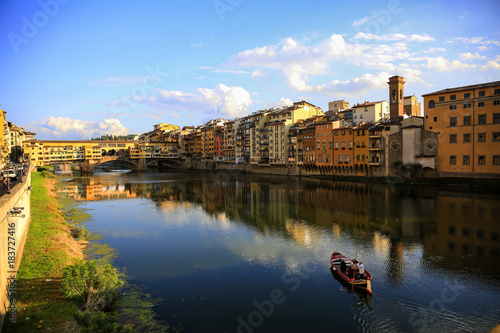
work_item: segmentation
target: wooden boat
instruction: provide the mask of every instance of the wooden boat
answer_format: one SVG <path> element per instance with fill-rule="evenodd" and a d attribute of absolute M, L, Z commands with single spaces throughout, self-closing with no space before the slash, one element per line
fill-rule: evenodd
<path fill-rule="evenodd" d="M 332 270 L 345 282 L 350 286 L 359 288 L 367 291 L 372 296 L 372 291 L 371 284 L 372 278 L 369 272 L 365 268 L 364 272 L 364 276 L 359 276 L 359 270 L 351 270 L 350 267 L 352 261 L 338 252 L 334 251 L 331 256 L 330 262 Z M 342 260 L 344 260 L 346 264 L 346 269 L 341 269 Z"/>

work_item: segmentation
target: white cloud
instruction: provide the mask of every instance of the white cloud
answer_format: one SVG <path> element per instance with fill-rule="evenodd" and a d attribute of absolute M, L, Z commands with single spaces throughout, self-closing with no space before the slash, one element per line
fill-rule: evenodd
<path fill-rule="evenodd" d="M 358 26 L 362 25 L 368 21 L 371 17 L 369 16 L 367 16 L 360 19 L 356 20 L 351 24 L 354 26 Z"/>
<path fill-rule="evenodd" d="M 214 118 L 221 117 L 236 117 L 248 114 L 250 112 L 249 107 L 252 103 L 251 95 L 244 88 L 235 86 L 229 87 L 223 84 L 219 84 L 214 89 L 202 88 L 197 88 L 195 92 L 170 91 L 160 90 L 158 95 L 140 102 L 153 109 L 162 112 L 173 112 L 177 116 L 179 111 L 185 111 L 188 113 L 202 113 L 205 115 L 209 115 Z"/>
<path fill-rule="evenodd" d="M 368 33 L 360 32 L 354 36 L 354 39 L 370 40 L 383 41 L 403 41 L 408 42 L 413 41 L 420 42 L 429 41 L 433 41 L 434 39 L 426 34 L 420 35 L 417 34 L 407 35 L 399 33 L 380 35 L 376 35 Z"/>
<path fill-rule="evenodd" d="M 486 57 L 484 56 L 482 56 L 478 53 L 473 54 L 469 53 L 462 53 L 458 55 L 462 61 L 465 61 L 475 59 L 486 59 Z"/>
<path fill-rule="evenodd" d="M 211 72 L 218 73 L 222 73 L 239 74 L 249 74 L 248 72 L 240 70 L 221 69 L 220 69 L 214 69 L 216 70 L 211 70 Z"/>
<path fill-rule="evenodd" d="M 495 60 L 491 60 L 489 61 L 479 69 L 483 70 L 482 71 L 490 69 L 496 70 L 500 70 L 500 56 L 497 56 Z"/>
<path fill-rule="evenodd" d="M 251 75 L 252 78 L 266 78 L 267 76 L 267 74 L 263 72 L 263 69 L 257 69 L 253 71 Z"/>
<path fill-rule="evenodd" d="M 276 107 L 281 108 L 293 105 L 293 101 L 290 99 L 281 97 L 280 99 L 271 103 L 266 103 L 265 107 L 267 108 L 271 108 Z"/>
<path fill-rule="evenodd" d="M 444 48 L 431 47 L 427 50 L 422 52 L 425 53 L 431 53 L 440 52 L 444 52 L 447 50 Z"/>
<path fill-rule="evenodd" d="M 226 62 L 225 66 L 242 67 L 257 67 L 256 73 L 260 73 L 263 68 L 279 70 L 285 75 L 288 86 L 298 91 L 321 92 L 325 91 L 325 85 L 310 85 L 310 78 L 319 75 L 332 75 L 331 66 L 339 66 L 339 70 L 348 65 L 356 66 L 366 70 L 380 70 L 388 73 L 399 69 L 402 65 L 397 63 L 404 59 L 410 59 L 413 55 L 404 42 L 399 41 L 389 44 L 369 45 L 362 43 L 348 43 L 342 35 L 334 34 L 327 39 L 322 41 L 316 45 L 310 46 L 302 45 L 290 37 L 277 44 L 260 47 L 243 51 L 232 57 Z M 417 65 L 404 64 L 404 68 L 411 76 L 408 81 L 424 82 L 419 76 L 423 72 L 416 70 Z M 361 81 L 351 80 L 356 84 L 361 85 Z M 415 67 L 411 71 L 411 66 Z"/>
<path fill-rule="evenodd" d="M 106 134 L 119 135 L 126 135 L 129 133 L 129 129 L 123 126 L 119 119 L 107 119 L 100 121 L 85 121 L 77 119 L 73 119 L 66 117 L 51 117 L 33 122 L 25 127 L 32 131 L 38 133 L 37 137 L 44 139 L 84 139 L 86 140 Z"/>
<path fill-rule="evenodd" d="M 472 64 L 468 64 L 461 62 L 458 60 L 449 61 L 443 57 L 427 57 L 427 68 L 434 70 L 438 72 L 451 72 L 457 70 L 463 70 L 461 71 L 472 69 L 476 69 L 477 65 Z"/>
<path fill-rule="evenodd" d="M 489 40 L 485 38 L 487 37 L 470 37 L 472 38 L 466 37 L 456 37 L 449 40 L 445 42 L 448 43 L 456 43 L 475 44 L 479 44 L 483 46 L 490 46 L 488 45 L 500 46 L 500 42 L 496 40 Z"/>

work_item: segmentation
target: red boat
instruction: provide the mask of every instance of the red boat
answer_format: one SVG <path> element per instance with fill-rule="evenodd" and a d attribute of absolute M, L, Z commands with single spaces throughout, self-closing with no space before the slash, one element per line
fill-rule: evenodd
<path fill-rule="evenodd" d="M 353 260 L 351 260 L 344 256 L 340 252 L 334 251 L 331 256 L 330 262 L 333 271 L 344 281 L 353 287 L 357 287 L 367 291 L 372 296 L 372 291 L 371 284 L 372 278 L 370 274 L 367 270 L 364 270 L 364 274 L 361 276 L 358 269 L 351 269 L 351 265 L 353 264 Z M 344 261 L 346 265 L 342 265 L 342 261 Z"/>

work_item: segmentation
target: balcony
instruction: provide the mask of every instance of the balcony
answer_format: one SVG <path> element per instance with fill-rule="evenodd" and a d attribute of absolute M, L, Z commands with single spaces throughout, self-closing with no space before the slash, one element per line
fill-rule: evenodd
<path fill-rule="evenodd" d="M 369 150 L 372 151 L 380 151 L 382 150 L 382 146 L 380 145 L 373 145 L 369 147 Z"/>

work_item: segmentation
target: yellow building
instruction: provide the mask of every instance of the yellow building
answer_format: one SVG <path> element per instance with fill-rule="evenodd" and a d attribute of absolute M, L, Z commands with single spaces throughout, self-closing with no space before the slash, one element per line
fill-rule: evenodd
<path fill-rule="evenodd" d="M 134 159 L 139 158 L 180 158 L 180 154 L 177 142 L 137 142 L 134 146 L 130 148 L 130 158 Z"/>
<path fill-rule="evenodd" d="M 369 128 L 374 124 L 363 124 L 353 128 L 354 154 L 353 158 L 354 160 L 354 170 L 356 175 L 369 176 L 369 157 L 370 153 L 369 148 Z"/>
<path fill-rule="evenodd" d="M 9 151 L 6 138 L 5 137 L 8 133 L 8 127 L 5 115 L 7 113 L 2 109 L 0 109 L 0 168 L 4 168 L 7 157 L 8 157 Z"/>
<path fill-rule="evenodd" d="M 486 83 L 446 89 L 423 95 L 424 103 L 425 129 L 439 133 L 438 144 L 438 170 L 439 176 L 478 177 L 500 177 L 500 81 Z"/>

